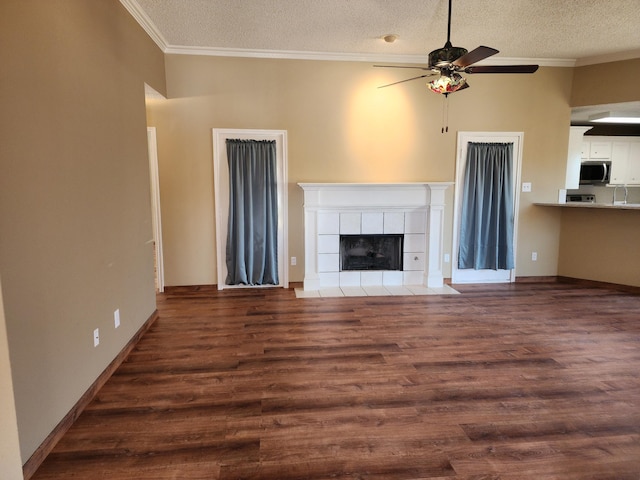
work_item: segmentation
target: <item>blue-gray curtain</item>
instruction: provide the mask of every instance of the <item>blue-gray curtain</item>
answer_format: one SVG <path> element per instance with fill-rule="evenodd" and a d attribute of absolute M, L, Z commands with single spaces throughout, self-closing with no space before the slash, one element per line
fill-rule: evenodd
<path fill-rule="evenodd" d="M 230 186 L 228 232 L 226 250 L 226 262 L 228 273 L 226 280 L 227 285 L 278 285 L 277 231 L 278 227 L 276 141 L 271 141 L 226 139 Z"/>
<path fill-rule="evenodd" d="M 478 143 L 470 142 L 468 146 L 467 163 L 464 177 L 460 232 L 460 244 L 458 262 L 458 269 L 510 269 L 514 268 L 513 247 L 514 213 L 513 184 L 513 143 Z"/>

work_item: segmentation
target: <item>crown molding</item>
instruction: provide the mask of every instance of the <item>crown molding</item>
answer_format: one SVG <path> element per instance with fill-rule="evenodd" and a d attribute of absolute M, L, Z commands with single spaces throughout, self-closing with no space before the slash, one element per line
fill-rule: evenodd
<path fill-rule="evenodd" d="M 172 46 L 168 46 L 164 53 L 171 54 L 236 57 L 253 58 L 307 60 L 340 61 L 363 62 L 382 61 L 396 63 L 424 64 L 428 55 L 389 55 L 358 53 L 323 52 L 280 50 L 243 49 L 212 47 Z"/>
<path fill-rule="evenodd" d="M 136 0 L 120 0 L 120 2 L 158 46 L 162 51 L 166 53 L 167 45 L 165 38 L 153 22 L 139 5 Z"/>
<path fill-rule="evenodd" d="M 163 51 L 168 54 L 237 57 L 252 58 L 332 61 L 338 61 L 409 64 L 425 65 L 428 55 L 413 55 L 363 54 L 328 52 L 292 51 L 284 50 L 263 50 L 219 48 L 184 46 L 170 45 Z M 493 57 L 487 61 L 479 62 L 477 64 L 506 65 L 535 64 L 548 67 L 575 67 L 575 59 L 535 59 L 500 57 Z"/>

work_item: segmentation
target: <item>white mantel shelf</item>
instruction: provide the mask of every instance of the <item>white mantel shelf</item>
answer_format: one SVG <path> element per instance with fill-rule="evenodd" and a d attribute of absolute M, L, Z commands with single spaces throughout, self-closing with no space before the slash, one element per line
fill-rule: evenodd
<path fill-rule="evenodd" d="M 414 206 L 425 206 L 433 202 L 444 204 L 444 192 L 453 182 L 412 182 L 410 183 L 297 183 L 305 191 L 305 207 L 320 206 L 326 207 L 331 206 L 350 208 L 356 205 L 365 206 L 369 208 L 381 207 L 386 208 Z M 348 205 L 344 205 L 345 197 L 348 197 Z"/>
<path fill-rule="evenodd" d="M 419 285 L 431 287 L 443 287 L 442 262 L 445 191 L 453 182 L 413 182 L 409 183 L 298 183 L 304 192 L 305 238 L 305 267 L 304 290 L 317 290 L 334 287 L 370 285 Z M 405 239 L 405 259 L 403 271 L 339 272 L 339 254 L 337 246 L 339 234 L 376 234 L 401 233 Z"/>

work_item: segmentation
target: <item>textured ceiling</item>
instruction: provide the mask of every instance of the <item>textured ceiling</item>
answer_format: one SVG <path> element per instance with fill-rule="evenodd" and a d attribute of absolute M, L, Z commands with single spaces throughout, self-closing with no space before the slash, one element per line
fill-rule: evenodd
<path fill-rule="evenodd" d="M 224 54 L 226 50 L 248 54 L 275 53 L 294 58 L 310 54 L 333 54 L 339 56 L 361 56 L 363 60 L 396 58 L 405 62 L 413 56 L 426 56 L 429 51 L 443 46 L 446 38 L 448 0 L 121 0 L 166 52 L 200 49 L 203 53 Z M 612 59 L 640 57 L 640 0 L 453 0 L 451 41 L 454 45 L 472 49 L 479 45 L 487 45 L 501 51 L 492 61 L 501 59 L 578 60 L 578 64 L 603 61 L 602 56 L 618 55 Z M 381 38 L 387 34 L 398 34 L 397 42 L 387 44 Z"/>
<path fill-rule="evenodd" d="M 444 45 L 447 35 L 448 0 L 119 0 L 166 53 L 174 53 L 370 61 L 375 62 L 425 63 L 429 52 Z M 570 66 L 636 58 L 640 58 L 640 0 L 453 0 L 451 38 L 453 45 L 471 49 L 483 44 L 498 49 L 500 53 L 480 63 L 491 64 L 537 63 L 544 66 Z M 573 109 L 572 122 L 585 122 L 590 114 L 603 110 L 601 106 Z M 612 109 L 640 114 L 640 101 L 608 106 Z M 394 43 L 386 43 L 382 37 L 389 34 L 398 35 Z"/>

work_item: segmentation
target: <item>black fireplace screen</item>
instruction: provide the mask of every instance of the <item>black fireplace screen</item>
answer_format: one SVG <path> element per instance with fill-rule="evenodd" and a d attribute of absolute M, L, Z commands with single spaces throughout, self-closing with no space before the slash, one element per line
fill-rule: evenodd
<path fill-rule="evenodd" d="M 403 234 L 381 234 L 379 235 L 340 235 L 340 271 L 361 270 L 403 270 Z"/>

